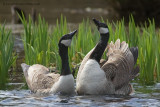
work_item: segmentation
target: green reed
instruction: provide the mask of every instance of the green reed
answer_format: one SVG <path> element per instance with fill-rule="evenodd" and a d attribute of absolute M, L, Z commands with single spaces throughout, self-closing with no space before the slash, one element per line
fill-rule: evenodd
<path fill-rule="evenodd" d="M 107 20 L 106 22 L 109 28 L 110 33 L 110 37 L 109 42 L 112 41 L 116 41 L 118 38 L 122 41 L 126 41 L 129 45 L 130 47 L 137 46 L 138 46 L 139 50 L 139 55 L 137 63 L 140 67 L 140 74 L 139 78 L 140 82 L 148 84 L 158 82 L 160 81 L 160 43 L 158 42 L 160 39 L 160 30 L 156 30 L 154 20 L 152 21 L 149 20 L 149 25 L 139 26 L 136 25 L 132 16 L 131 15 L 128 25 L 125 25 L 124 20 L 124 19 L 121 20 L 116 22 L 111 23 Z M 71 31 L 75 30 L 77 28 L 71 29 L 68 25 L 66 19 L 66 18 L 61 17 L 60 21 L 57 18 L 57 23 L 50 32 L 48 29 L 48 25 L 39 15 L 39 19 L 36 24 L 32 22 L 31 18 L 30 17 L 28 22 L 23 18 L 21 18 L 25 29 L 24 37 L 23 38 L 25 53 L 25 61 L 27 64 L 31 64 L 38 63 L 49 66 L 53 66 L 57 68 L 56 69 L 60 70 L 61 66 L 61 62 L 58 51 L 58 42 L 61 36 L 70 32 Z M 76 37 L 74 37 L 70 48 L 69 49 L 69 60 L 71 68 L 75 67 L 79 65 L 83 59 L 84 56 L 95 46 L 99 39 L 100 38 L 99 33 L 95 25 L 91 21 L 87 20 L 85 20 L 80 23 L 78 27 L 78 32 Z M 103 58 L 106 58 L 106 51 L 104 54 Z M 78 69 L 75 70 L 78 71 Z"/>
<path fill-rule="evenodd" d="M 157 82 L 160 81 L 160 70 L 159 68 L 160 64 L 159 59 L 160 61 L 159 57 L 160 53 L 160 42 L 159 44 L 160 36 L 160 32 L 158 31 L 156 31 L 155 26 L 154 19 L 151 23 L 151 21 L 149 21 L 149 26 L 145 25 L 142 29 L 142 35 L 140 35 L 138 44 L 139 50 L 139 63 L 141 67 L 141 72 L 140 79 L 146 82 L 147 83 Z"/>
<path fill-rule="evenodd" d="M 52 28 L 53 32 L 51 33 L 50 40 L 51 44 L 50 48 L 52 53 L 51 57 L 52 59 L 51 65 L 53 66 L 54 65 L 59 71 L 61 67 L 61 60 L 59 55 L 58 46 L 59 41 L 63 34 L 64 35 L 68 33 L 69 33 L 69 31 L 67 27 L 67 23 L 65 18 L 63 19 L 62 15 L 60 21 L 57 19 L 56 27 L 55 25 L 53 29 Z"/>
<path fill-rule="evenodd" d="M 136 26 L 134 20 L 132 16 L 131 16 L 127 27 L 125 27 L 124 20 L 118 21 L 116 22 L 118 23 L 108 23 L 110 31 L 110 41 L 112 40 L 114 41 L 119 38 L 120 38 L 121 41 L 124 40 L 128 43 L 130 47 L 137 46 L 138 46 L 139 50 L 139 54 L 137 63 L 140 67 L 140 74 L 139 78 L 141 83 L 150 84 L 160 81 L 160 67 L 159 69 L 160 63 L 160 56 L 159 58 L 160 52 L 160 43 L 158 42 L 160 39 L 160 30 L 156 31 L 155 23 L 154 20 L 149 20 L 149 24 L 147 27 L 147 24 L 139 26 Z"/>
<path fill-rule="evenodd" d="M 6 81 L 7 83 L 8 72 L 10 68 L 14 63 L 17 57 L 13 54 L 13 50 L 14 42 L 13 37 L 11 35 L 11 31 L 6 29 L 5 30 L 5 25 L 0 25 L 0 87 L 1 89 L 4 88 Z"/>
<path fill-rule="evenodd" d="M 20 17 L 22 22 L 24 26 L 24 31 L 25 29 L 24 35 L 22 37 L 24 46 L 25 56 L 25 62 L 30 65 L 38 63 L 41 64 L 45 65 L 49 65 L 50 59 L 50 46 L 48 28 L 48 24 L 45 22 L 46 21 L 39 16 L 38 19 L 38 21 L 34 23 L 29 15 L 29 19 L 28 23 L 27 20 L 23 17 L 25 16 L 21 17 Z"/>

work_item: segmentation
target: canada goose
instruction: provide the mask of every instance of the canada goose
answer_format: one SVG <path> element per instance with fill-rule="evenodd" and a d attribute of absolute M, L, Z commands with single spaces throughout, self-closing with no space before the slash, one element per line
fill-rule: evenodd
<path fill-rule="evenodd" d="M 48 68 L 47 68 L 44 66 L 39 64 L 35 64 L 31 66 L 28 65 L 24 63 L 21 64 L 21 66 L 23 70 L 26 81 L 28 85 L 28 86 L 32 92 L 40 94 L 56 93 L 67 94 L 74 94 L 75 92 L 74 83 L 74 79 L 72 74 L 71 73 L 68 60 L 68 48 L 71 44 L 72 38 L 75 34 L 78 31 L 76 30 L 72 32 L 61 37 L 60 41 L 59 39 L 59 45 L 58 43 L 59 49 L 59 54 L 61 58 L 62 62 L 62 65 L 61 74 L 50 73 Z"/>
<path fill-rule="evenodd" d="M 93 20 L 97 27 L 100 33 L 100 39 L 96 46 L 86 55 L 81 63 L 77 76 L 76 83 L 76 90 L 78 94 L 116 94 L 129 95 L 133 90 L 131 84 L 129 83 L 132 79 L 136 77 L 139 71 L 139 67 L 138 66 L 134 68 L 138 55 L 138 47 L 134 48 L 134 47 L 130 49 L 128 48 L 128 44 L 125 42 L 120 43 L 120 42 L 119 38 L 113 45 L 113 42 L 110 43 L 107 55 L 108 59 L 107 61 L 102 60 L 101 67 L 100 64 L 100 60 L 106 48 L 108 40 L 109 40 L 109 30 L 107 25 L 98 21 L 94 18 Z"/>
<path fill-rule="evenodd" d="M 23 17 L 23 14 L 25 19 L 26 19 L 26 15 L 24 11 L 22 9 L 15 5 L 14 5 L 12 6 L 11 7 L 12 21 L 11 23 L 14 24 L 22 24 L 21 20 L 18 16 L 18 13 L 20 17 Z M 35 8 L 32 8 L 31 15 L 31 17 L 34 23 L 36 20 L 36 12 Z"/>
<path fill-rule="evenodd" d="M 25 18 L 26 18 L 25 12 L 21 9 L 19 8 L 15 5 L 14 4 L 11 8 L 12 20 L 12 24 L 21 24 L 22 23 L 19 17 L 18 16 L 19 13 L 20 17 L 22 17 L 22 13 L 23 13 Z M 18 13 L 18 14 L 17 15 L 17 13 Z"/>

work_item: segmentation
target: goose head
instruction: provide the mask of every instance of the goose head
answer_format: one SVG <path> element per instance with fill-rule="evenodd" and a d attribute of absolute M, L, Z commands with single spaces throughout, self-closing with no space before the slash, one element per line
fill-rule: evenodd
<path fill-rule="evenodd" d="M 69 47 L 71 44 L 72 38 L 75 34 L 77 31 L 77 30 L 74 31 L 61 37 L 61 40 L 60 38 L 58 46 L 61 47 L 66 46 L 64 47 Z"/>
<path fill-rule="evenodd" d="M 104 51 L 106 48 L 109 38 L 109 33 L 108 26 L 106 24 L 99 21 L 93 18 L 93 21 L 97 27 L 100 34 L 100 40 L 99 41 L 93 50 L 89 58 L 92 59 L 94 59 L 99 63 L 102 56 L 104 52 Z"/>
<path fill-rule="evenodd" d="M 61 76 L 62 75 L 66 75 L 71 74 L 69 66 L 68 55 L 68 48 L 71 44 L 72 39 L 75 34 L 76 34 L 77 30 L 74 31 L 63 36 L 61 38 L 59 41 L 58 45 L 59 47 L 59 54 L 61 58 L 62 62 Z"/>
<path fill-rule="evenodd" d="M 106 24 L 99 21 L 94 18 L 93 17 L 93 21 L 97 27 L 101 35 L 106 34 L 110 33 L 109 32 L 108 27 Z"/>

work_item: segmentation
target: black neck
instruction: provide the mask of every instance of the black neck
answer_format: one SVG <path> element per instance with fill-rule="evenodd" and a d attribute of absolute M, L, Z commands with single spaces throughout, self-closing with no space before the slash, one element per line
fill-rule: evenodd
<path fill-rule="evenodd" d="M 68 47 L 65 46 L 61 44 L 61 46 L 59 46 L 59 54 L 61 58 L 62 63 L 61 74 L 62 75 L 66 75 L 71 74 L 70 67 L 69 68 L 68 54 Z"/>
<path fill-rule="evenodd" d="M 99 37 L 101 37 L 98 43 L 95 47 L 95 48 L 91 54 L 90 57 L 90 59 L 94 59 L 99 63 L 102 56 L 106 48 L 109 38 L 109 33 L 105 34 L 101 34 L 101 36 Z"/>

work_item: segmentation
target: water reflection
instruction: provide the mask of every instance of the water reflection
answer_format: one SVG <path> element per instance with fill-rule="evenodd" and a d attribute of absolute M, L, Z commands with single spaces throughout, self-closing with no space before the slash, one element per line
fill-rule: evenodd
<path fill-rule="evenodd" d="M 21 83 L 17 83 L 17 88 L 13 87 L 15 88 L 12 90 L 8 90 L 6 91 L 0 90 L 0 106 L 54 106 L 52 107 L 59 106 L 75 106 L 73 107 L 88 106 L 112 106 L 120 107 L 125 106 L 135 107 L 146 106 L 159 106 L 160 104 L 160 97 L 159 99 L 160 93 L 160 88 L 159 90 L 160 85 L 159 83 L 155 85 L 151 86 L 142 86 L 137 84 L 134 84 L 134 87 L 136 91 L 133 95 L 129 96 L 116 96 L 112 95 L 98 96 L 93 96 L 95 95 L 89 96 L 88 95 L 82 96 L 68 96 L 56 95 L 42 96 L 38 96 L 34 94 L 31 94 L 29 90 L 18 89 L 24 85 L 25 84 Z M 147 93 L 146 90 L 148 90 L 153 91 L 148 93 Z M 16 85 L 16 83 L 12 84 L 9 85 Z"/>

